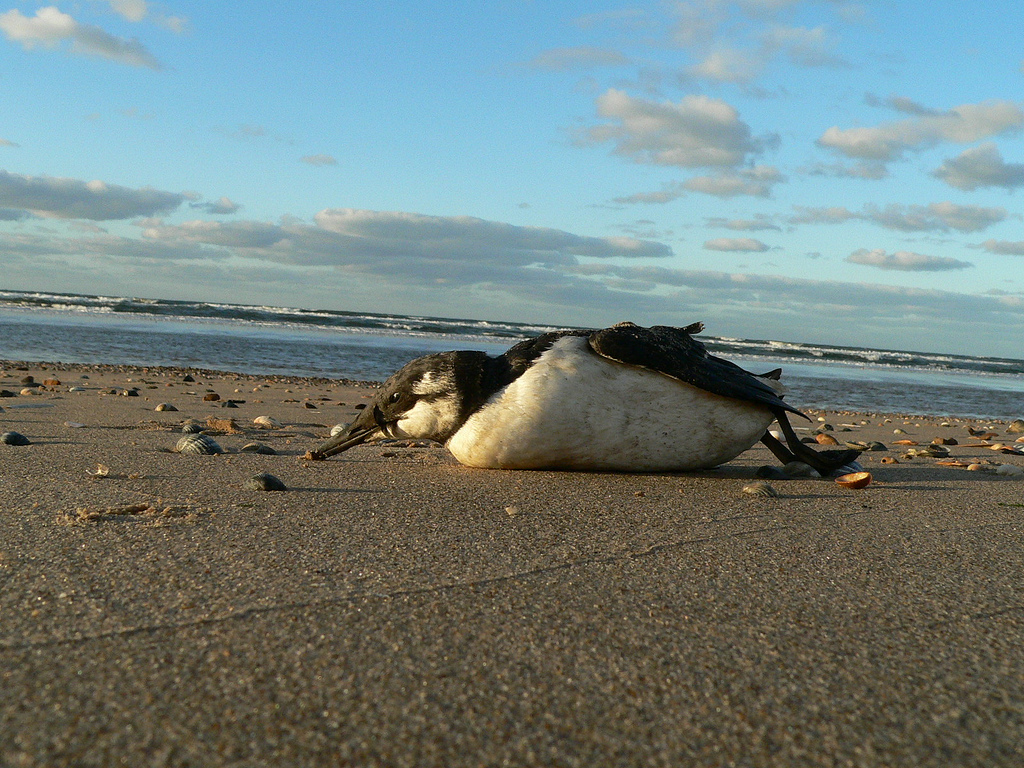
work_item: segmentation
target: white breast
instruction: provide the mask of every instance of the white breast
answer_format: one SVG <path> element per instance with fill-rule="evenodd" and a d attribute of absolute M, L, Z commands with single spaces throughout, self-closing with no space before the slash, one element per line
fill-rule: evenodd
<path fill-rule="evenodd" d="M 649 471 L 687 470 L 712 467 L 734 458 L 758 441 L 774 417 L 767 407 L 712 394 L 659 373 L 616 363 L 591 353 L 584 337 L 563 337 L 538 359 L 532 367 L 478 410 L 446 444 L 456 458 L 465 465 L 490 468 Z"/>

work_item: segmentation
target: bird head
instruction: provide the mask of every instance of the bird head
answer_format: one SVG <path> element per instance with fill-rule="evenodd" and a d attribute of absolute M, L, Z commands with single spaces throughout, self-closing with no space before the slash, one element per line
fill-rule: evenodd
<path fill-rule="evenodd" d="M 488 358 L 484 352 L 459 351 L 433 354 L 415 359 L 394 374 L 381 386 L 372 401 L 346 429 L 307 454 L 307 458 L 318 460 L 324 459 L 367 441 L 383 437 L 425 439 L 444 442 L 458 430 L 475 408 L 481 374 Z"/>

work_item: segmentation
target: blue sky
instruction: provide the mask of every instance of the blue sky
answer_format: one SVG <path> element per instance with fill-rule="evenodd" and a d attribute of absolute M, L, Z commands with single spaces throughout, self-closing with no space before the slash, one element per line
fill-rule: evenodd
<path fill-rule="evenodd" d="M 710 334 L 1024 358 L 1024 230 L 1018 189 L 1024 186 L 1024 49 L 1018 41 L 1024 10 L 1018 3 L 874 2 L 763 0 L 672 2 L 480 2 L 326 3 L 81 0 L 0 3 L 0 288 L 79 292 L 594 326 L 623 320 L 680 325 L 702 319 Z"/>

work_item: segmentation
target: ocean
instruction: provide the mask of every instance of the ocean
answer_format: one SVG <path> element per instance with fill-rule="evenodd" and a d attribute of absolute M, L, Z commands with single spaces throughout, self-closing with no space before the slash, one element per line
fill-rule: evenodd
<path fill-rule="evenodd" d="M 119 297 L 0 290 L 0 359 L 37 362 L 86 363 L 190 367 L 262 375 L 291 375 L 381 381 L 415 356 L 452 349 L 474 349 L 497 355 L 519 340 L 560 327 L 506 322 Z M 729 338 L 701 334 L 699 338 L 710 351 L 758 374 L 782 366 L 788 401 L 799 407 L 986 419 L 1024 418 L 1024 360 L 963 356 L 765 340 Z"/>

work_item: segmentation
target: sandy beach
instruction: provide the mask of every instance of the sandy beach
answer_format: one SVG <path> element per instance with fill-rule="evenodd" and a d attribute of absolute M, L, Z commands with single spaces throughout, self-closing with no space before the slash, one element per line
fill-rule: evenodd
<path fill-rule="evenodd" d="M 18 431 L 30 444 L 0 447 L 0 766 L 597 766 L 601 765 L 878 766 L 1015 766 L 1024 763 L 1024 474 L 1010 423 L 895 415 L 809 412 L 806 435 L 827 424 L 838 442 L 882 443 L 860 457 L 871 484 L 855 491 L 827 479 L 769 479 L 777 498 L 744 492 L 760 466 L 778 463 L 761 445 L 713 472 L 644 475 L 493 471 L 463 468 L 441 446 L 404 442 L 366 445 L 321 463 L 301 458 L 373 395 L 369 384 L 157 369 L 0 363 L 0 432 Z M 226 453 L 194 456 L 174 451 L 187 419 L 199 422 Z M 261 471 L 281 479 L 288 491 L 251 490 L 246 482 Z M 915 455 L 938 438 L 948 442 L 949 457 Z M 273 456 L 240 450 L 255 441 L 274 449 Z M 263 415 L 281 426 L 262 430 L 253 421 Z"/>

